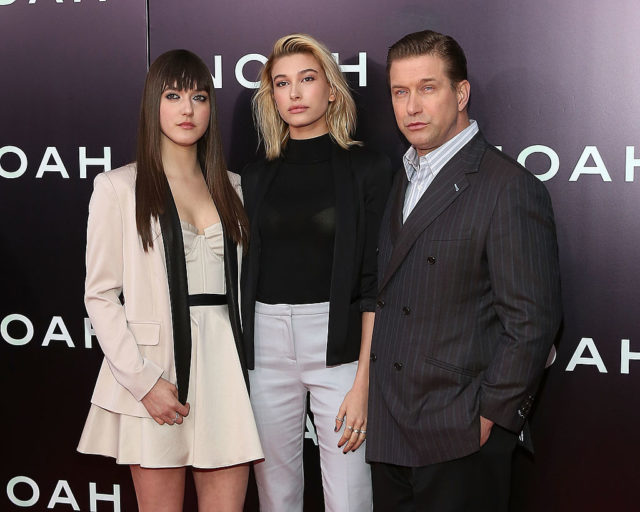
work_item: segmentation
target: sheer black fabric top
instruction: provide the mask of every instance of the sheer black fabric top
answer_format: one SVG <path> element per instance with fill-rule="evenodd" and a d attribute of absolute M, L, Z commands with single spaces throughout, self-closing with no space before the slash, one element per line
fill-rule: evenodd
<path fill-rule="evenodd" d="M 329 301 L 336 223 L 334 182 L 331 163 L 332 142 L 328 134 L 313 139 L 288 141 L 283 160 L 266 194 L 259 213 L 259 226 L 261 243 L 259 276 L 256 297 L 258 301 L 271 304 L 303 304 Z"/>

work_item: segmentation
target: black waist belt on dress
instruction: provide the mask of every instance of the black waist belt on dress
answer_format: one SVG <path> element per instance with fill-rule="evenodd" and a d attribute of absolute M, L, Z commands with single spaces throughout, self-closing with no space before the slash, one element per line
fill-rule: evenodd
<path fill-rule="evenodd" d="M 196 294 L 188 296 L 188 300 L 189 306 L 204 306 L 227 305 L 227 296 L 223 294 Z"/>

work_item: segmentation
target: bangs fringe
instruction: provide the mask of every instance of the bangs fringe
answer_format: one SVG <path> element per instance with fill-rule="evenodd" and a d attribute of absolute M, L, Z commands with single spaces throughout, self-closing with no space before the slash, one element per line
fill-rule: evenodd
<path fill-rule="evenodd" d="M 163 91 L 170 88 L 178 90 L 208 90 L 208 85 L 213 81 L 207 69 L 207 74 L 203 74 L 203 71 L 200 59 L 193 59 L 191 53 L 183 50 L 175 51 L 175 55 L 164 63 L 163 69 L 158 70 L 159 76 L 163 77 L 162 86 Z"/>

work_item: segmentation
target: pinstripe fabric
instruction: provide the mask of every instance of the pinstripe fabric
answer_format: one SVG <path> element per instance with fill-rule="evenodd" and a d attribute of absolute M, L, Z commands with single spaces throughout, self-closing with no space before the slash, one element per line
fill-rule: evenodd
<path fill-rule="evenodd" d="M 402 226 L 402 208 L 407 181 L 405 173 L 397 174 L 382 224 L 379 245 L 379 293 L 372 347 L 368 425 L 367 460 L 407 466 L 421 466 L 461 457 L 479 450 L 480 414 L 517 433 L 526 418 L 549 350 L 560 323 L 561 312 L 556 234 L 550 198 L 541 182 L 515 162 L 491 146 L 478 134 L 445 165 Z"/>

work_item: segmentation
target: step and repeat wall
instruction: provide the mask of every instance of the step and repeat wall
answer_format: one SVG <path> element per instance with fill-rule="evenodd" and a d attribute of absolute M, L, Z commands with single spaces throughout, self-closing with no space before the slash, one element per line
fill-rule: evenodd
<path fill-rule="evenodd" d="M 396 129 L 386 87 L 385 60 L 387 47 L 406 33 L 429 28 L 454 36 L 467 52 L 471 86 L 471 117 L 476 119 L 488 140 L 522 163 L 545 182 L 555 205 L 562 270 L 564 323 L 553 364 L 548 368 L 531 422 L 536 454 L 517 453 L 515 461 L 512 506 L 513 511 L 636 510 L 640 415 L 638 392 L 640 388 L 640 274 L 637 265 L 640 242 L 640 126 L 639 3 L 635 0 L 618 0 L 607 4 L 593 0 L 518 2 L 506 0 L 399 0 L 302 2 L 126 0 L 0 0 L 0 259 L 1 263 L 0 334 L 1 381 L 4 392 L 0 510 L 125 511 L 137 509 L 128 469 L 101 457 L 79 455 L 75 451 L 102 356 L 83 305 L 84 253 L 88 201 L 95 175 L 133 160 L 139 101 L 148 60 L 171 48 L 187 48 L 199 54 L 210 67 L 216 85 L 221 131 L 230 170 L 238 171 L 256 156 L 256 136 L 251 122 L 250 101 L 258 72 L 275 39 L 289 32 L 308 32 L 329 45 L 352 86 L 359 110 L 358 138 L 388 155 L 398 164 L 406 145 Z M 322 510 L 317 452 L 312 422 L 308 422 L 306 446 L 307 510 Z M 246 510 L 258 510 L 254 485 L 250 486 Z M 191 481 L 184 510 L 195 510 Z"/>

